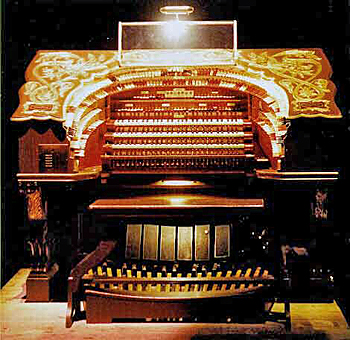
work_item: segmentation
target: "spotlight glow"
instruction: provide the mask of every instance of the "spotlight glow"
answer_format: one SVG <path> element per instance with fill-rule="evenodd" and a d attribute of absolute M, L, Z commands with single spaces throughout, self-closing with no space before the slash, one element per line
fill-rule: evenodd
<path fill-rule="evenodd" d="M 172 179 L 170 180 L 161 180 L 154 183 L 153 182 L 153 186 L 175 187 L 188 187 L 197 186 L 195 187 L 201 186 L 205 186 L 205 184 L 201 182 L 197 181 L 181 179 Z"/>
<path fill-rule="evenodd" d="M 173 205 L 181 205 L 185 203 L 186 199 L 185 197 L 171 197 L 170 199 L 169 197 L 170 204 Z"/>
<path fill-rule="evenodd" d="M 182 21 L 178 20 L 174 20 L 166 22 L 164 29 L 164 33 L 167 38 L 172 41 L 177 41 L 185 34 L 186 30 L 186 23 Z"/>

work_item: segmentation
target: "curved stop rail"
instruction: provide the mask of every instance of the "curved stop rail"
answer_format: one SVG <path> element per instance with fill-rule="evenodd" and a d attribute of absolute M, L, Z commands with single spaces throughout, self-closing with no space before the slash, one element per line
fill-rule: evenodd
<path fill-rule="evenodd" d="M 200 303 L 226 299 L 237 299 L 255 295 L 270 286 L 274 279 L 273 275 L 268 275 L 256 278 L 252 277 L 182 277 L 174 278 L 168 277 L 146 278 L 124 277 L 109 277 L 85 275 L 83 279 L 85 288 L 84 297 L 93 307 L 86 311 L 88 322 L 111 322 L 111 316 L 106 316 L 109 312 L 121 318 L 156 318 L 164 316 L 164 312 L 169 313 L 174 317 L 180 317 L 188 315 L 187 311 Z M 80 302 L 82 298 L 81 292 L 77 293 L 72 292 L 73 280 L 71 276 L 68 280 L 68 302 L 66 316 L 66 328 L 72 327 L 73 321 L 81 318 Z M 104 313 L 97 312 L 100 308 L 107 309 Z M 139 308 L 133 308 L 139 303 Z M 138 310 L 133 314 L 131 310 Z"/>

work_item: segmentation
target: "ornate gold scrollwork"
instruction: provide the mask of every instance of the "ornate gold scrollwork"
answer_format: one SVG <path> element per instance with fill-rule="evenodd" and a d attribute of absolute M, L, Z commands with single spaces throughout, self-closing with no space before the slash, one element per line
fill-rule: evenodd
<path fill-rule="evenodd" d="M 221 49 L 217 50 L 198 50 L 170 51 L 164 51 L 154 50 L 130 51 L 123 56 L 123 66 L 121 70 L 118 60 L 118 53 L 114 51 L 40 51 L 28 68 L 27 73 L 28 82 L 24 85 L 21 91 L 21 104 L 11 120 L 46 119 L 52 119 L 66 122 L 70 128 L 74 119 L 80 119 L 89 103 L 95 101 L 95 97 L 87 98 L 92 94 L 96 94 L 97 98 L 102 98 L 100 93 L 96 92 L 110 85 L 112 81 L 109 76 L 117 70 L 127 74 L 130 67 L 168 66 L 177 59 L 176 65 L 187 65 L 190 59 L 193 66 L 222 65 L 233 74 L 240 77 L 244 77 L 256 84 L 262 82 L 261 86 L 265 88 L 269 95 L 279 87 L 289 95 L 287 99 L 282 98 L 281 102 L 288 102 L 283 117 L 293 118 L 304 116 L 312 117 L 319 116 L 340 118 L 341 114 L 334 102 L 334 85 L 329 79 L 331 69 L 321 50 L 314 49 L 304 50 L 293 49 L 277 50 L 240 50 L 237 58 L 233 61 L 232 51 Z"/>
<path fill-rule="evenodd" d="M 322 72 L 322 68 L 321 57 L 317 56 L 315 51 L 307 50 L 286 50 L 270 55 L 266 52 L 256 53 L 250 53 L 246 60 L 251 66 L 266 70 L 276 75 L 277 82 L 287 90 L 292 97 L 292 102 L 293 110 L 296 115 L 308 112 L 320 114 L 321 113 L 330 113 L 330 107 L 331 101 L 324 96 L 330 92 L 328 79 L 318 78 Z"/>
<path fill-rule="evenodd" d="M 89 82 L 107 75 L 111 69 L 115 69 L 119 66 L 115 52 L 103 53 L 76 53 L 64 51 L 59 51 L 55 52 L 41 52 L 30 67 L 28 71 L 31 75 L 31 81 L 28 81 L 23 87 L 23 94 L 28 97 L 23 104 L 23 111 L 26 115 L 63 120 L 61 112 L 61 106 L 63 101 L 67 94 L 83 82 Z"/>

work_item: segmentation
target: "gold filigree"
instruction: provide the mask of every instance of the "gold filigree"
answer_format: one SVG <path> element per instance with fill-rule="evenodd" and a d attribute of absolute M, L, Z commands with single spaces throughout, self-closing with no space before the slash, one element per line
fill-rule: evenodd
<path fill-rule="evenodd" d="M 242 80 L 243 84 L 254 83 L 256 88 L 264 88 L 269 96 L 275 97 L 276 88 L 284 93 L 277 101 L 280 109 L 271 101 L 271 108 L 281 116 L 292 118 L 304 115 L 332 117 L 341 117 L 340 113 L 334 102 L 334 84 L 328 80 L 330 69 L 326 59 L 320 50 L 239 50 L 235 59 L 231 50 L 219 49 L 217 50 L 184 50 L 164 51 L 159 50 L 141 51 L 128 51 L 123 53 L 123 67 L 128 65 L 134 69 L 138 65 L 148 69 L 153 66 L 185 65 L 189 66 L 212 65 L 222 65 L 227 72 L 223 71 L 223 77 Z M 108 86 L 113 81 L 108 75 L 127 73 L 128 67 L 119 68 L 118 51 L 43 51 L 38 53 L 27 70 L 28 81 L 21 89 L 21 105 L 11 119 L 20 121 L 31 119 L 53 119 L 66 122 L 78 119 L 82 116 L 86 107 L 90 106 L 89 100 L 97 100 L 89 95 Z M 233 86 L 228 82 L 223 80 L 220 86 Z M 129 79 L 124 86 L 132 86 Z M 147 76 L 142 75 L 142 80 Z M 96 95 L 99 99 L 103 97 Z"/>
<path fill-rule="evenodd" d="M 292 95 L 294 108 L 298 111 L 316 111 L 325 112 L 329 110 L 330 105 L 330 101 L 323 99 L 327 92 L 331 92 L 328 88 L 329 80 L 316 78 L 322 73 L 322 67 L 321 58 L 317 55 L 315 51 L 303 50 L 286 50 L 270 55 L 266 52 L 256 53 L 250 53 L 243 61 L 248 62 L 250 67 L 255 67 L 260 69 L 264 69 L 276 75 L 280 78 L 277 82 L 287 90 Z M 305 105 L 306 102 L 310 103 L 312 101 L 323 102 L 323 104 L 312 105 Z"/>
<path fill-rule="evenodd" d="M 292 103 L 294 111 L 300 112 L 301 111 L 308 111 L 313 113 L 322 112 L 329 112 L 330 110 L 330 101 L 328 100 L 293 100 Z"/>
<path fill-rule="evenodd" d="M 180 65 L 202 65 L 225 64 L 231 64 L 234 58 L 232 50 L 226 49 L 191 49 L 187 50 L 137 50 L 123 51 L 122 60 L 122 66 L 136 66 L 141 65 L 156 66 L 165 65 L 169 66 Z"/>
<path fill-rule="evenodd" d="M 35 191 L 27 193 L 26 195 L 27 203 L 27 207 L 28 219 L 31 220 L 45 220 L 46 218 L 46 214 L 43 206 L 42 197 L 40 189 L 36 189 Z"/>
<path fill-rule="evenodd" d="M 56 109 L 60 108 L 60 103 L 70 91 L 78 86 L 83 82 L 88 83 L 97 78 L 103 77 L 112 70 L 119 67 L 116 52 L 102 53 L 91 53 L 80 55 L 77 53 L 61 51 L 59 52 L 41 52 L 36 60 L 34 61 L 34 65 L 31 70 L 32 80 L 27 82 L 24 86 L 24 95 L 28 96 L 30 102 L 40 104 L 51 105 Z M 41 114 L 51 115 L 56 114 L 57 117 L 57 111 L 49 110 L 49 112 L 41 109 Z M 23 109 L 26 114 L 34 113 L 28 109 L 28 105 L 24 105 Z M 40 109 L 36 113 L 40 114 Z"/>
<path fill-rule="evenodd" d="M 109 64 L 117 62 L 117 54 L 112 54 L 108 56 L 104 53 L 98 54 L 88 53 L 85 57 L 69 52 L 43 52 L 36 61 L 37 67 L 33 70 L 33 74 L 37 76 L 38 78 L 52 82 L 59 80 L 73 81 L 81 79 L 90 79 L 105 75 L 109 68 Z"/>
<path fill-rule="evenodd" d="M 69 52 L 46 52 L 41 54 L 35 62 L 36 65 L 33 69 L 32 74 L 40 81 L 36 82 L 29 82 L 26 86 L 26 92 L 34 102 L 34 98 L 40 102 L 49 100 L 43 97 L 44 93 L 53 100 L 64 97 L 66 93 L 82 81 L 90 81 L 94 78 L 100 77 L 108 73 L 111 60 L 104 54 L 97 55 L 90 53 L 85 57 Z M 112 55 L 112 60 L 117 57 Z"/>

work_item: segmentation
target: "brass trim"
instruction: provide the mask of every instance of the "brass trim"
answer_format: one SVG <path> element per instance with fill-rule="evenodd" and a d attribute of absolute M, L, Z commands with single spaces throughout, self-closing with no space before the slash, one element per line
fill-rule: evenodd
<path fill-rule="evenodd" d="M 97 169 L 89 171 L 84 172 L 72 173 L 17 173 L 17 180 L 20 182 L 33 182 L 31 181 L 40 182 L 74 182 L 82 180 L 97 179 L 100 175 L 101 169 L 97 168 Z"/>
<path fill-rule="evenodd" d="M 298 181 L 302 180 L 307 181 L 336 181 L 339 177 L 339 171 L 278 171 L 270 169 L 265 170 L 257 170 L 256 173 L 257 177 L 261 179 L 269 179 L 283 181 Z"/>

